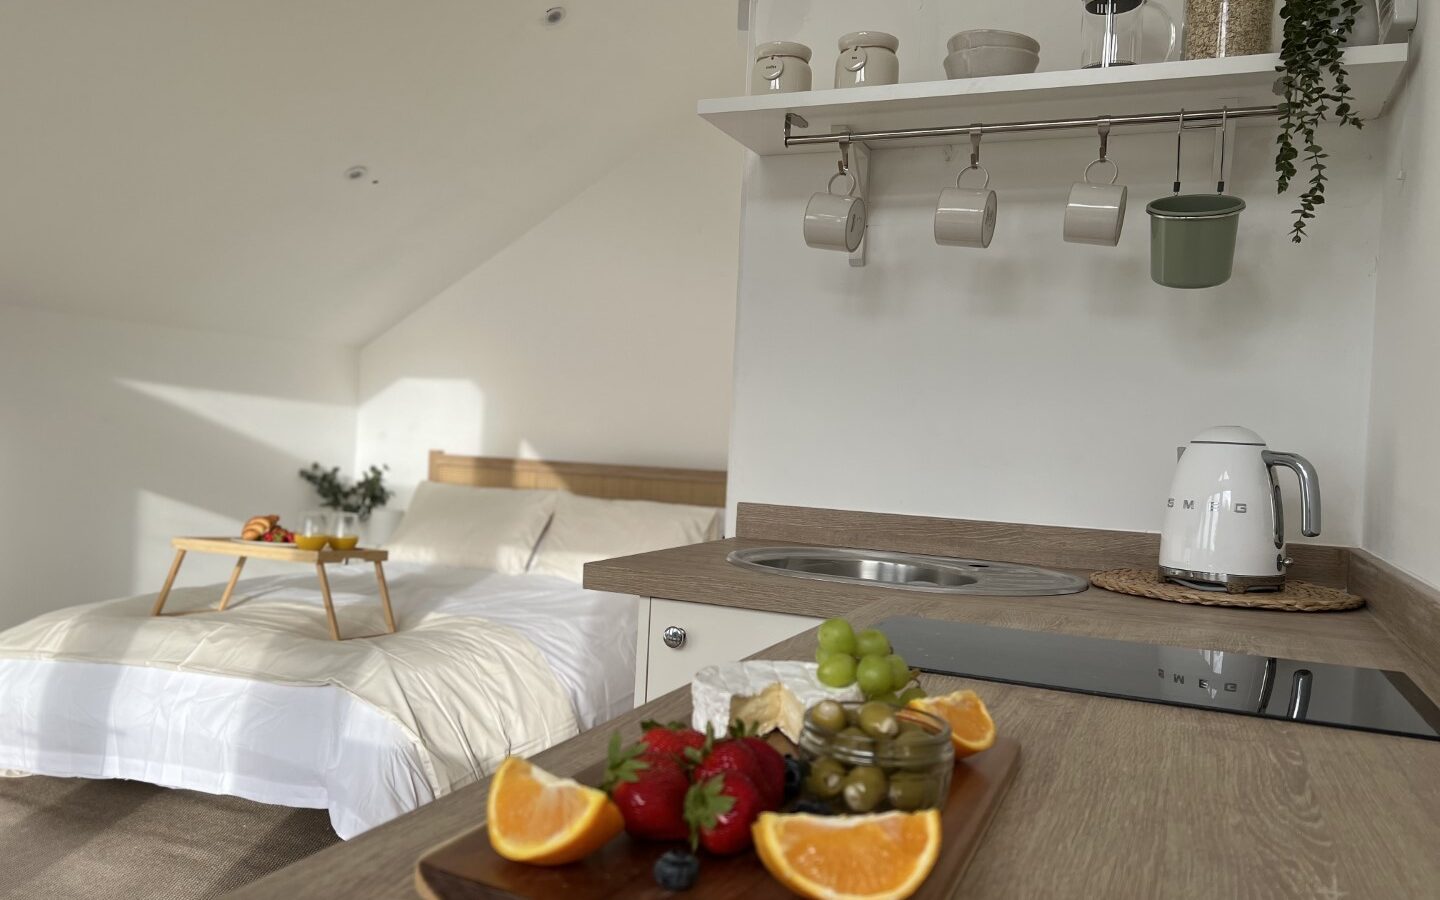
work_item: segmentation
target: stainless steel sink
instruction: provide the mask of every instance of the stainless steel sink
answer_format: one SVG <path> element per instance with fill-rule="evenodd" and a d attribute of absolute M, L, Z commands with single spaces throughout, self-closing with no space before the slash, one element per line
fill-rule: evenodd
<path fill-rule="evenodd" d="M 1012 596 L 1039 596 L 1077 593 L 1086 590 L 1090 583 L 1084 578 L 1042 568 L 1009 563 L 850 549 L 793 546 L 755 548 L 733 551 L 727 558 L 733 565 L 778 575 L 841 583 L 868 584 L 899 589 L 934 593 Z"/>

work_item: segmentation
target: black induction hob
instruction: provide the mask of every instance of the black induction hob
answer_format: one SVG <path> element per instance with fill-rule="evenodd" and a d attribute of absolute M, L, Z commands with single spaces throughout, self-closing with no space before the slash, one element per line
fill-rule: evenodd
<path fill-rule="evenodd" d="M 1226 651 L 1175 647 L 911 617 L 892 617 L 877 625 L 910 665 L 924 671 L 1014 684 L 1436 740 L 1440 740 L 1440 709 L 1402 672 L 1248 655 Z"/>

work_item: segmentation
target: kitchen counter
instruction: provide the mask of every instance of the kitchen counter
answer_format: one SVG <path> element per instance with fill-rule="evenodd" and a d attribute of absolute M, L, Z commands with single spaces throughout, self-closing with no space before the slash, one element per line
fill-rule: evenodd
<path fill-rule="evenodd" d="M 1092 586 L 1079 594 L 1033 597 L 1002 597 L 966 595 L 924 595 L 879 586 L 838 583 L 781 576 L 738 567 L 725 560 L 733 550 L 765 546 L 786 546 L 784 541 L 734 538 L 588 564 L 585 585 L 592 589 L 716 605 L 820 617 L 848 616 L 874 603 L 885 609 L 925 596 L 949 618 L 997 626 L 1050 631 L 1178 646 L 1214 648 L 1254 654 L 1405 670 L 1435 696 L 1440 696 L 1440 682 L 1424 669 L 1400 647 L 1368 608 L 1336 613 L 1307 613 L 1186 605 L 1115 593 Z M 1088 569 L 1060 568 L 1073 574 L 1088 575 Z"/>
<path fill-rule="evenodd" d="M 1440 743 L 964 679 L 925 675 L 924 686 L 933 693 L 971 686 L 985 697 L 1000 730 L 1023 744 L 1021 770 L 956 894 L 976 898 L 1061 897 L 1113 898 L 1418 897 L 1440 893 Z M 1188 606 L 1091 590 L 1080 594 L 1036 598 L 944 596 L 787 578 L 739 569 L 723 561 L 729 550 L 780 541 L 733 539 L 589 565 L 586 586 L 604 590 L 816 616 L 845 615 L 859 627 L 899 614 L 1396 669 L 1409 673 L 1432 697 L 1440 697 L 1436 674 L 1391 637 L 1372 610 L 1308 614 Z M 291 896 L 399 897 L 409 895 L 414 861 L 425 850 L 483 821 L 486 784 L 479 783 L 257 882 L 236 895 L 253 898 Z M 672 692 L 612 722 L 537 755 L 535 763 L 559 775 L 573 774 L 602 758 L 612 729 L 635 736 L 640 720 L 689 718 L 689 688 Z M 813 630 L 776 644 L 760 657 L 810 659 L 816 649 Z"/>

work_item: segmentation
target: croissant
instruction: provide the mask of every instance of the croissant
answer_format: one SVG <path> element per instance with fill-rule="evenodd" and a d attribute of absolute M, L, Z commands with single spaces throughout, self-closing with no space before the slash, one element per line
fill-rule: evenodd
<path fill-rule="evenodd" d="M 249 540 L 258 540 L 275 526 L 279 519 L 279 515 L 254 516 L 246 522 L 242 530 L 242 539 Z"/>

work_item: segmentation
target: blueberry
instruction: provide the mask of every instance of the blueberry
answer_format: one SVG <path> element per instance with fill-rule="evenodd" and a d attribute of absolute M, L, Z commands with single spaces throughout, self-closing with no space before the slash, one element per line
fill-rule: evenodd
<path fill-rule="evenodd" d="M 661 888 L 672 891 L 683 891 L 689 889 L 696 881 L 701 863 L 697 856 L 689 851 L 679 850 L 670 850 L 660 856 L 653 869 L 654 878 Z"/>
<path fill-rule="evenodd" d="M 787 802 L 797 796 L 801 787 L 808 775 L 809 765 L 805 760 L 786 755 L 785 762 L 784 798 Z"/>
<path fill-rule="evenodd" d="M 794 805 L 794 812 L 818 815 L 832 815 L 834 811 L 830 804 L 806 798 L 799 801 Z"/>

